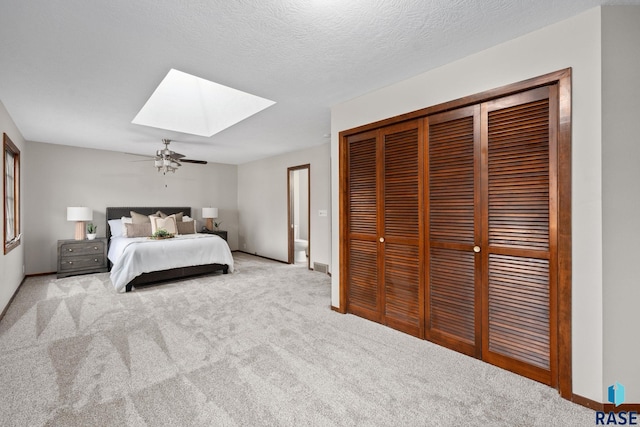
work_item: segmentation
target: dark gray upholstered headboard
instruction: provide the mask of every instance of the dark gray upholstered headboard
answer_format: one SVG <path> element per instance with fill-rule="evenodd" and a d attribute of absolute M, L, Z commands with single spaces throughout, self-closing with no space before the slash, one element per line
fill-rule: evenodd
<path fill-rule="evenodd" d="M 131 216 L 129 211 L 134 211 L 141 214 L 148 215 L 155 213 L 159 210 L 168 215 L 175 213 L 181 212 L 185 215 L 191 216 L 191 207 L 106 207 L 106 235 L 107 239 L 110 239 L 111 235 L 108 223 L 109 219 L 118 219 L 124 216 L 127 217 Z"/>

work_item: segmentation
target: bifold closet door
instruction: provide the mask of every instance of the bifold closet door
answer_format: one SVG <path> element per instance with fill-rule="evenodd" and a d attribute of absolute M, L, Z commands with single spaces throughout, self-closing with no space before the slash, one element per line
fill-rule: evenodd
<path fill-rule="evenodd" d="M 564 396 L 571 396 L 571 303 L 571 162 L 570 69 L 394 118 L 392 125 L 372 124 L 340 133 L 340 309 L 434 342 L 560 389 Z"/>
<path fill-rule="evenodd" d="M 421 245 L 423 229 L 421 218 L 422 206 L 422 120 L 417 120 L 347 137 L 347 169 L 343 172 L 346 176 L 346 233 L 347 237 L 346 260 L 347 311 L 362 317 L 382 323 L 416 336 L 423 336 L 423 278 Z"/>
<path fill-rule="evenodd" d="M 418 120 L 381 129 L 382 151 L 382 170 L 379 188 L 382 207 L 379 218 L 381 231 L 378 241 L 381 248 L 381 276 L 384 283 L 381 295 L 383 301 L 384 323 L 394 328 L 419 337 L 424 336 L 423 293 L 423 278 L 421 244 L 423 222 L 421 218 L 422 206 L 422 121 Z"/>
<path fill-rule="evenodd" d="M 347 166 L 343 173 L 346 175 L 346 194 L 347 200 L 346 223 L 347 303 L 347 310 L 351 313 L 378 322 L 382 322 L 382 301 L 380 297 L 379 273 L 378 214 L 379 209 L 378 196 L 378 171 L 377 167 L 378 151 L 378 131 L 373 131 L 351 136 L 346 140 Z"/>
<path fill-rule="evenodd" d="M 480 106 L 473 106 L 430 116 L 426 119 L 428 180 L 427 193 L 428 206 L 426 220 L 428 228 L 427 246 L 428 276 L 426 296 L 426 339 L 470 355 L 480 357 L 480 305 L 479 301 L 481 280 L 480 269 L 480 254 L 476 252 L 481 241 L 480 230 L 480 173 Z"/>
<path fill-rule="evenodd" d="M 428 138 L 427 239 L 428 279 L 426 293 L 425 334 L 427 339 L 553 386 L 557 383 L 557 141 L 557 86 L 546 86 L 476 105 L 430 116 L 425 121 Z"/>
<path fill-rule="evenodd" d="M 483 136 L 483 190 L 485 201 L 482 212 L 484 233 L 482 246 L 483 280 L 483 324 L 483 360 L 553 386 L 557 384 L 557 213 L 558 175 L 557 142 L 558 105 L 557 85 L 539 88 L 482 104 Z"/>

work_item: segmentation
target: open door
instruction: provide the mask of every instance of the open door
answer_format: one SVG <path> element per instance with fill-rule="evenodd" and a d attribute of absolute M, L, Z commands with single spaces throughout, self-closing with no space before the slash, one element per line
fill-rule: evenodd
<path fill-rule="evenodd" d="M 309 269 L 310 263 L 310 165 L 308 164 L 288 168 L 288 177 L 287 181 L 288 197 L 288 264 L 305 264 Z"/>

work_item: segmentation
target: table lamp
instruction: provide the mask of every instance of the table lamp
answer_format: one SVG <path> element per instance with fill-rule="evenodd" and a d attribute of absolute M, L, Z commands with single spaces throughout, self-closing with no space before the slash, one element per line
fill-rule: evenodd
<path fill-rule="evenodd" d="M 206 228 L 211 231 L 213 230 L 213 219 L 218 217 L 218 208 L 213 208 L 207 207 L 209 208 L 202 208 L 202 217 L 207 220 L 206 221 Z"/>
<path fill-rule="evenodd" d="M 84 240 L 86 235 L 85 232 L 85 221 L 92 221 L 92 210 L 87 207 L 67 207 L 67 221 L 76 221 L 75 240 Z"/>

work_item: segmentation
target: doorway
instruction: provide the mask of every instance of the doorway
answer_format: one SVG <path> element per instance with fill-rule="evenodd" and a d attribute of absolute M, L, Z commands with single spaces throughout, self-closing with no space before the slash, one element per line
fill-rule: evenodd
<path fill-rule="evenodd" d="M 308 164 L 288 168 L 288 177 L 287 181 L 288 193 L 288 264 L 305 265 L 308 269 L 310 266 L 310 165 Z"/>

